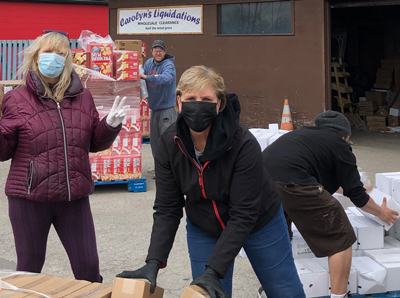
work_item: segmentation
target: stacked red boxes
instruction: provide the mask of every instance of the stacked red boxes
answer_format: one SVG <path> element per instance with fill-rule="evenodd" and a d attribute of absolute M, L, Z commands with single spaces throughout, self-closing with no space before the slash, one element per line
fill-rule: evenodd
<path fill-rule="evenodd" d="M 121 180 L 136 179 L 141 178 L 141 154 L 131 154 L 129 155 L 118 155 L 102 156 L 101 158 L 102 162 L 102 166 L 101 181 L 110 181 Z"/>
<path fill-rule="evenodd" d="M 150 111 L 147 99 L 141 99 L 140 106 L 140 113 L 141 125 L 141 129 L 140 129 L 143 136 L 149 136 L 150 134 Z"/>
<path fill-rule="evenodd" d="M 90 69 L 97 72 L 110 77 L 113 78 L 113 45 L 108 43 L 103 44 L 93 43 L 89 43 L 88 46 L 88 50 L 90 57 Z M 92 80 L 101 80 L 101 79 L 93 77 Z"/>
<path fill-rule="evenodd" d="M 102 169 L 102 161 L 101 156 L 95 155 L 90 154 L 90 159 L 92 175 L 92 179 L 96 181 L 101 179 Z"/>
<path fill-rule="evenodd" d="M 114 52 L 115 70 L 115 77 L 117 81 L 121 81 L 138 80 L 139 78 L 139 52 L 135 51 L 128 51 L 120 50 Z"/>
<path fill-rule="evenodd" d="M 134 179 L 141 178 L 141 152 L 142 138 L 140 130 L 140 109 L 130 108 L 126 108 L 125 111 L 126 116 L 122 123 L 122 127 L 120 132 L 109 149 L 96 153 L 91 153 L 90 158 L 92 166 L 92 176 L 94 180 L 109 181 Z M 107 115 L 109 111 L 102 109 L 98 109 L 100 120 Z"/>

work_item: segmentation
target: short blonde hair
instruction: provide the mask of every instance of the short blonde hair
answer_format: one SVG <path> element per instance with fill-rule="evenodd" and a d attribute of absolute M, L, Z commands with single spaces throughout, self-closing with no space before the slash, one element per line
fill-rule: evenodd
<path fill-rule="evenodd" d="M 193 66 L 186 70 L 182 75 L 178 83 L 177 88 L 175 92 L 176 96 L 182 96 L 182 94 L 192 91 L 199 91 L 203 90 L 207 85 L 214 89 L 217 97 L 221 102 L 219 109 L 219 113 L 225 108 L 227 99 L 226 98 L 227 91 L 222 76 L 213 69 L 202 65 L 197 66 Z M 177 100 L 175 104 L 175 108 L 178 112 L 178 105 Z"/>
<path fill-rule="evenodd" d="M 36 38 L 30 46 L 23 51 L 23 62 L 18 71 L 18 75 L 23 75 L 22 81 L 22 85 L 26 85 L 26 76 L 29 71 L 34 71 L 40 79 L 45 89 L 45 93 L 44 96 L 55 99 L 59 102 L 61 102 L 64 96 L 64 94 L 71 82 L 72 62 L 72 57 L 68 38 L 57 32 L 51 32 Z M 61 46 L 65 48 L 66 52 L 65 61 L 65 65 L 58 82 L 54 87 L 54 93 L 45 81 L 39 70 L 37 60 L 39 52 L 44 44 L 48 44 L 50 50 L 57 50 Z"/>

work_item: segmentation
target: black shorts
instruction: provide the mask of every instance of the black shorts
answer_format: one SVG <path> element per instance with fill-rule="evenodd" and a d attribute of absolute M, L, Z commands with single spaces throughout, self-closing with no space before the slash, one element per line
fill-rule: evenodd
<path fill-rule="evenodd" d="M 320 185 L 304 186 L 293 184 L 289 185 L 281 182 L 277 182 L 282 198 L 282 204 L 285 211 L 294 223 L 312 251 L 318 257 L 323 257 L 330 256 L 347 249 L 356 241 L 356 235 L 341 204 L 328 192 Z"/>

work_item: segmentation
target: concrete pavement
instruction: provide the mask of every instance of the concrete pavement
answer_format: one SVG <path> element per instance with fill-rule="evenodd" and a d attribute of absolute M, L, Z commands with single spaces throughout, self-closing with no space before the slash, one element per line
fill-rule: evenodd
<path fill-rule="evenodd" d="M 143 167 L 143 172 L 147 180 L 147 191 L 140 193 L 127 192 L 127 185 L 97 186 L 91 198 L 91 205 L 95 223 L 101 271 L 105 283 L 111 284 L 115 275 L 123 270 L 132 270 L 143 266 L 147 251 L 152 223 L 152 207 L 155 195 L 155 184 L 151 174 L 147 174 L 147 170 L 152 166 L 152 158 L 149 144 L 142 147 Z M 352 139 L 356 143 L 352 146 L 360 168 L 368 174 L 373 184 L 375 180 L 374 175 L 378 172 L 400 171 L 400 134 L 384 134 L 377 132 L 353 132 Z M 189 285 L 191 281 L 190 263 L 187 251 L 184 220 L 183 218 L 170 255 L 167 268 L 160 270 L 157 284 L 165 289 L 164 298 L 175 298 L 180 296 L 185 286 Z M 4 185 L 8 175 L 9 162 L 2 162 L 0 168 L 0 269 L 15 269 L 16 258 L 12 231 L 8 216 L 8 207 L 7 200 L 4 194 Z M 64 277 L 73 277 L 67 256 L 53 228 L 52 227 L 49 237 L 47 249 L 46 261 L 42 273 Z M 237 256 L 235 263 L 233 296 L 243 298 L 256 298 L 259 284 L 247 260 Z"/>

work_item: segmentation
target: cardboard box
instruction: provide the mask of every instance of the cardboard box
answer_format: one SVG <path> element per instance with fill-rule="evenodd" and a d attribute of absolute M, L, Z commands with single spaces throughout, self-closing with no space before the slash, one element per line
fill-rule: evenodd
<path fill-rule="evenodd" d="M 356 207 L 350 207 L 346 209 L 350 211 L 354 214 L 354 217 L 349 216 L 350 223 L 354 227 L 358 229 L 356 234 L 357 238 L 358 248 L 356 248 L 360 250 L 371 249 L 382 249 L 384 246 L 384 230 L 383 226 L 374 221 L 370 219 L 365 217 Z"/>
<path fill-rule="evenodd" d="M 147 99 L 141 99 L 140 105 L 141 109 L 140 115 L 141 117 L 146 116 L 150 116 L 149 107 Z"/>
<path fill-rule="evenodd" d="M 295 259 L 295 264 L 300 280 L 303 285 L 304 291 L 307 297 L 313 297 L 328 296 L 330 291 L 329 288 L 329 273 L 322 267 L 312 259 Z"/>
<path fill-rule="evenodd" d="M 124 132 L 122 131 L 117 137 L 113 143 L 112 148 L 112 155 L 121 155 L 140 154 L 141 152 L 141 132 L 132 131 L 128 132 Z"/>
<path fill-rule="evenodd" d="M 141 178 L 141 155 L 137 154 L 133 154 L 129 155 L 122 155 L 102 156 L 102 170 L 101 181 L 112 181 L 119 180 L 136 179 Z"/>
<path fill-rule="evenodd" d="M 119 71 L 117 70 L 115 75 L 117 81 L 135 81 L 139 79 L 139 71 Z"/>
<path fill-rule="evenodd" d="M 131 61 L 135 62 L 139 62 L 139 57 L 140 59 L 139 52 L 135 51 L 117 50 L 118 51 L 114 51 L 114 56 L 115 62 Z"/>
<path fill-rule="evenodd" d="M 113 70 L 113 48 L 112 44 L 108 43 L 101 44 L 97 43 L 88 43 L 88 50 L 90 57 L 90 69 L 112 78 L 114 77 Z M 102 79 L 92 77 L 92 81 L 101 80 Z"/>
<path fill-rule="evenodd" d="M 147 44 L 144 42 L 142 42 L 142 51 L 141 58 L 147 57 L 146 56 L 147 48 Z"/>
<path fill-rule="evenodd" d="M 379 77 L 392 77 L 394 69 L 395 68 L 379 68 L 377 71 L 376 76 Z"/>
<path fill-rule="evenodd" d="M 388 118 L 388 125 L 391 126 L 399 126 L 400 124 L 400 116 L 395 116 L 389 115 Z"/>
<path fill-rule="evenodd" d="M 85 297 L 96 298 L 111 298 L 111 294 L 113 287 L 112 285 L 108 285 L 99 283 L 91 283 L 91 284 L 84 287 L 64 297 L 67 298 L 81 298 Z"/>
<path fill-rule="evenodd" d="M 89 281 L 70 279 L 72 278 L 65 278 L 58 282 L 57 282 L 50 286 L 40 291 L 44 294 L 48 295 L 54 298 L 62 298 L 79 290 L 91 284 Z"/>
<path fill-rule="evenodd" d="M 151 283 L 141 280 L 135 279 L 115 278 L 112 293 L 111 298 L 162 298 L 164 293 L 164 289 L 157 286 L 153 294 L 150 293 L 150 289 Z"/>
<path fill-rule="evenodd" d="M 381 206 L 383 202 L 383 199 L 386 198 L 387 200 L 387 207 L 396 211 L 400 213 L 400 203 L 396 202 L 392 197 L 382 192 L 375 188 L 367 194 L 369 194 L 371 198 L 373 198 L 377 205 Z M 388 231 L 392 226 L 393 225 L 388 225 L 376 216 L 362 210 L 363 209 L 357 208 L 364 216 L 378 223 L 379 225 L 384 226 L 385 230 Z"/>
<path fill-rule="evenodd" d="M 375 115 L 380 116 L 387 118 L 387 117 L 389 114 L 389 107 L 387 106 L 380 106 L 378 110 L 375 113 Z"/>
<path fill-rule="evenodd" d="M 136 51 L 139 53 L 139 57 L 142 57 L 142 41 L 140 40 L 115 40 L 115 44 L 118 50 Z"/>
<path fill-rule="evenodd" d="M 150 120 L 149 118 L 147 119 L 141 119 L 141 130 L 142 136 L 146 136 L 150 135 Z"/>
<path fill-rule="evenodd" d="M 4 279 L 3 280 L 19 288 L 23 289 L 27 289 L 33 291 L 40 292 L 44 289 L 62 280 L 62 278 L 48 275 L 39 274 L 34 276 L 26 275 L 20 276 L 20 277 L 8 280 Z M 18 292 L 14 291 L 11 297 L 16 298 L 21 298 L 26 297 L 32 294 L 32 292 Z M 4 297 L 3 293 L 0 292 L 1 297 Z"/>
<path fill-rule="evenodd" d="M 94 181 L 101 180 L 102 166 L 102 164 L 101 155 L 94 155 L 96 156 L 90 155 L 90 158 L 89 156 L 91 166 L 92 178 Z"/>
<path fill-rule="evenodd" d="M 388 172 L 386 173 L 376 173 L 375 176 L 376 188 L 382 192 L 392 196 L 392 179 L 400 179 L 400 172 Z"/>
<path fill-rule="evenodd" d="M 9 91 L 18 87 L 22 82 L 21 80 L 8 80 L 4 81 L 0 81 L 0 109 L 1 109 L 1 105 L 5 94 Z M 0 111 L 0 117 L 1 115 L 1 110 Z"/>
<path fill-rule="evenodd" d="M 390 108 L 389 113 L 390 116 L 396 116 L 396 117 L 400 116 L 400 109 L 394 108 Z"/>
<path fill-rule="evenodd" d="M 292 224 L 291 228 L 293 233 L 293 237 L 291 241 L 292 251 L 293 257 L 296 259 L 317 258 L 316 257 L 309 247 L 308 245 L 297 229 L 297 228 L 292 222 Z"/>
<path fill-rule="evenodd" d="M 122 123 L 122 127 L 121 131 L 129 132 L 130 131 L 139 132 L 141 123 L 140 125 L 141 118 L 140 113 L 140 109 L 132 108 L 126 108 L 125 111 L 126 116 L 124 119 Z"/>
<path fill-rule="evenodd" d="M 400 248 L 392 248 L 394 249 L 374 250 L 365 250 L 365 254 L 386 269 L 386 291 L 396 291 L 400 290 L 399 276 L 400 276 Z"/>
<path fill-rule="evenodd" d="M 196 285 L 192 285 L 185 288 L 181 296 L 181 298 L 210 298 L 207 291 L 200 287 Z"/>
<path fill-rule="evenodd" d="M 381 60 L 381 68 L 388 69 L 394 69 L 396 61 L 394 60 Z"/>
<path fill-rule="evenodd" d="M 352 257 L 352 266 L 356 267 L 357 273 L 358 294 L 367 294 L 382 293 L 386 292 L 386 269 L 379 264 L 375 261 L 370 258 L 365 256 L 366 257 Z"/>

